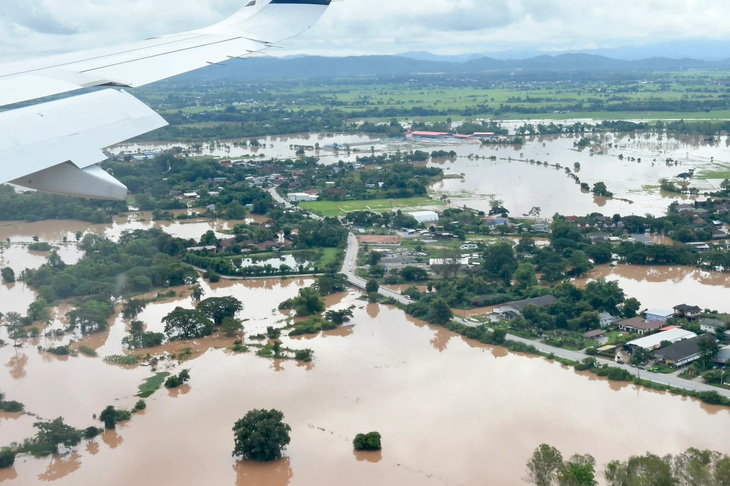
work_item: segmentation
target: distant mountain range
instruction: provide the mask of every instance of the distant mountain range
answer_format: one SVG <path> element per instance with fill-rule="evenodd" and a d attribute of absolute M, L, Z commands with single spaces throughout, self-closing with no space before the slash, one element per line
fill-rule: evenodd
<path fill-rule="evenodd" d="M 248 79 L 274 79 L 335 78 L 369 76 L 400 76 L 414 74 L 462 74 L 526 72 L 601 72 L 634 73 L 696 69 L 730 69 L 730 59 L 714 61 L 687 58 L 677 59 L 662 57 L 654 57 L 638 60 L 619 59 L 598 55 L 578 53 L 561 54 L 554 56 L 542 55 L 525 59 L 499 59 L 484 57 L 463 60 L 459 62 L 440 60 L 426 59 L 428 53 L 410 53 L 404 56 L 367 56 L 333 57 L 304 56 L 288 58 L 265 57 L 230 61 L 224 66 L 217 66 L 185 75 L 185 79 L 218 79 L 225 78 Z"/>

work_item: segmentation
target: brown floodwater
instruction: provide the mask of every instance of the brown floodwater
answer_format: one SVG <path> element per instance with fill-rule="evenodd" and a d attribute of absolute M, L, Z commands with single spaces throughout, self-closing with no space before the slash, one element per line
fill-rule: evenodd
<path fill-rule="evenodd" d="M 712 272 L 685 266 L 650 266 L 618 265 L 613 267 L 604 265 L 598 267 L 586 278 L 576 280 L 575 284 L 581 286 L 592 280 L 603 278 L 612 281 L 617 281 L 627 296 L 637 298 L 645 309 L 658 308 L 671 310 L 674 306 L 684 303 L 722 312 L 730 312 L 730 273 Z"/>
<path fill-rule="evenodd" d="M 67 455 L 50 460 L 19 457 L 14 468 L 0 472 L 0 480 L 11 485 L 52 481 L 58 485 L 98 485 L 100 478 L 108 485 L 149 484 L 172 485 L 182 484 L 249 485 L 391 484 L 520 485 L 525 474 L 524 464 L 534 448 L 544 441 L 561 449 L 564 454 L 593 453 L 599 464 L 650 450 L 658 454 L 677 453 L 691 446 L 730 452 L 730 411 L 621 383 L 615 384 L 535 357 L 529 358 L 470 340 L 405 316 L 401 310 L 364 302 L 353 292 L 338 301 L 337 307 L 355 306 L 352 327 L 303 339 L 283 338 L 283 345 L 297 349 L 308 347 L 315 351 L 314 365 L 304 366 L 292 361 L 275 361 L 213 348 L 182 365 L 192 371 L 189 387 L 174 394 L 162 389 L 147 400 L 147 409 L 130 422 Z M 68 414 L 69 421 L 90 423 L 90 415 L 120 396 L 120 405 L 128 406 L 130 390 L 150 371 L 121 369 L 91 358 L 71 358 L 63 362 L 45 362 L 33 351 L 23 350 L 28 356 L 26 377 L 22 381 L 0 374 L 0 387 L 12 398 L 24 401 L 28 409 L 50 416 Z M 252 408 L 276 408 L 282 410 L 293 431 L 285 459 L 268 465 L 232 459 L 232 424 Z M 239 296 L 251 295 L 245 313 L 270 318 L 272 300 L 258 304 L 261 295 L 300 288 L 295 281 L 283 287 L 267 282 L 238 292 Z M 380 454 L 353 454 L 352 439 L 359 432 L 380 431 L 384 446 Z M 4 363 L 15 351 L 0 349 Z M 0 416 L 0 438 L 9 421 Z M 234 283 L 215 290 L 225 292 L 242 284 Z"/>

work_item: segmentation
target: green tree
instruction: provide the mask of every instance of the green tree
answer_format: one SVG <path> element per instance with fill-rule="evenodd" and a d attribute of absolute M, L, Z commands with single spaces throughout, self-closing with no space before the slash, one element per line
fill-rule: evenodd
<path fill-rule="evenodd" d="M 32 322 L 41 322 L 46 323 L 51 320 L 51 316 L 50 312 L 48 308 L 48 303 L 45 299 L 41 297 L 36 300 L 29 305 L 28 310 L 28 319 Z"/>
<path fill-rule="evenodd" d="M 262 409 L 250 410 L 243 418 L 237 421 L 233 427 L 234 437 L 234 445 L 233 456 L 239 456 L 258 461 L 273 461 L 281 458 L 283 450 L 290 442 L 290 435 L 291 427 L 283 422 L 284 416 L 282 412 L 274 409 L 268 410 Z"/>
<path fill-rule="evenodd" d="M 131 299 L 124 302 L 122 308 L 122 316 L 126 319 L 134 319 L 144 310 L 148 303 L 148 301 L 135 299 Z"/>
<path fill-rule="evenodd" d="M 517 290 L 527 290 L 538 285 L 535 268 L 531 263 L 524 263 L 519 265 L 516 271 L 514 272 L 513 277 L 515 284 Z"/>
<path fill-rule="evenodd" d="M 574 455 L 569 460 L 564 463 L 562 470 L 558 477 L 558 484 L 561 486 L 596 486 L 598 483 L 595 477 L 595 459 L 590 455 Z"/>
<path fill-rule="evenodd" d="M 221 327 L 221 331 L 228 337 L 233 337 L 237 335 L 242 332 L 244 327 L 241 320 L 237 319 L 233 317 L 226 317 L 223 321 Z"/>
<path fill-rule="evenodd" d="M 563 457 L 559 450 L 546 444 L 540 444 L 535 450 L 527 463 L 528 481 L 537 486 L 552 486 L 563 469 Z"/>
<path fill-rule="evenodd" d="M 371 432 L 367 433 L 361 433 L 357 434 L 353 441 L 353 446 L 355 450 L 360 451 L 377 451 L 382 449 L 381 440 L 381 434 L 378 432 Z"/>
<path fill-rule="evenodd" d="M 12 449 L 6 448 L 2 448 L 4 449 L 0 449 L 0 469 L 12 467 L 14 465 L 16 454 Z"/>
<path fill-rule="evenodd" d="M 637 316 L 639 311 L 641 307 L 641 304 L 638 299 L 632 297 L 625 300 L 622 310 L 623 314 L 626 318 L 631 318 Z"/>
<path fill-rule="evenodd" d="M 515 256 L 513 248 L 509 243 L 498 243 L 487 248 L 484 257 L 484 268 L 493 277 L 502 281 L 505 285 L 510 286 L 513 274 L 518 269 L 518 263 Z"/>
<path fill-rule="evenodd" d="M 676 481 L 672 471 L 671 460 L 670 456 L 662 458 L 653 454 L 648 453 L 643 456 L 633 456 L 626 462 L 614 461 L 609 462 L 605 469 L 604 474 L 608 486 L 674 486 Z"/>
<path fill-rule="evenodd" d="M 350 321 L 353 316 L 353 311 L 350 309 L 345 309 L 337 311 L 331 309 L 325 313 L 325 318 L 333 323 L 338 326 Z"/>
<path fill-rule="evenodd" d="M 368 263 L 369 265 L 374 266 L 379 264 L 382 258 L 382 254 L 380 252 L 376 251 L 370 251 L 368 255 Z"/>
<path fill-rule="evenodd" d="M 296 311 L 298 316 L 307 316 L 321 313 L 325 308 L 325 301 L 317 291 L 316 289 L 310 287 L 299 289 L 299 295 L 292 300 L 292 306 Z"/>
<path fill-rule="evenodd" d="M 379 289 L 379 285 L 377 281 L 373 279 L 369 279 L 366 285 L 365 289 L 367 293 L 377 293 Z"/>
<path fill-rule="evenodd" d="M 116 421 L 117 412 L 114 406 L 109 405 L 100 413 L 99 418 L 104 424 L 106 430 L 112 430 L 116 428 Z"/>
<path fill-rule="evenodd" d="M 37 429 L 37 431 L 34 441 L 38 447 L 34 449 L 39 455 L 46 455 L 52 453 L 58 453 L 58 446 L 63 445 L 66 447 L 72 447 L 76 445 L 81 441 L 82 435 L 80 431 L 70 426 L 65 424 L 62 417 L 59 417 L 54 420 L 47 422 L 36 422 L 32 425 Z"/>
<path fill-rule="evenodd" d="M 213 322 L 201 313 L 195 310 L 189 310 L 178 307 L 162 319 L 165 324 L 164 332 L 170 340 L 190 339 L 194 339 L 207 336 L 212 333 L 214 326 Z"/>
<path fill-rule="evenodd" d="M 599 311 L 603 311 L 615 314 L 617 313 L 617 306 L 623 302 L 625 297 L 623 290 L 619 286 L 618 282 L 602 280 L 590 282 L 586 285 L 584 292 L 584 298 L 593 308 Z"/>
<path fill-rule="evenodd" d="M 205 293 L 204 289 L 198 284 L 195 284 L 191 289 L 191 298 L 195 301 L 200 302 Z"/>
<path fill-rule="evenodd" d="M 213 321 L 217 325 L 221 325 L 224 319 L 228 317 L 233 318 L 239 312 L 243 310 L 243 305 L 241 301 L 231 296 L 227 296 L 223 297 L 211 297 L 200 302 L 197 306 L 198 311 Z"/>
<path fill-rule="evenodd" d="M 11 283 L 15 282 L 15 273 L 13 269 L 9 267 L 3 267 L 0 271 L 0 276 L 2 277 L 2 281 L 6 283 Z"/>
<path fill-rule="evenodd" d="M 345 275 L 340 273 L 324 274 L 318 278 L 314 285 L 315 289 L 323 296 L 345 291 L 347 287 L 347 279 Z"/>
<path fill-rule="evenodd" d="M 719 346 L 715 337 L 709 334 L 698 337 L 698 343 L 700 354 L 699 362 L 704 369 L 708 369 L 712 367 L 715 357 L 719 350 Z"/>
<path fill-rule="evenodd" d="M 453 318 L 453 313 L 447 302 L 442 298 L 437 298 L 431 302 L 430 309 L 427 320 L 432 323 L 440 325 L 444 325 L 450 322 Z"/>

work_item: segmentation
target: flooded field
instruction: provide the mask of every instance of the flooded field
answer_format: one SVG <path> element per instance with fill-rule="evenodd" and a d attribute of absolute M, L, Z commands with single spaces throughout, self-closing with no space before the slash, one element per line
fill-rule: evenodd
<path fill-rule="evenodd" d="M 592 377 L 537 358 L 528 358 L 470 341 L 446 331 L 406 317 L 400 310 L 365 303 L 352 294 L 336 298 L 336 309 L 355 305 L 354 326 L 303 339 L 282 338 L 285 346 L 314 348 L 316 361 L 310 367 L 212 348 L 182 365 L 191 370 L 190 387 L 175 393 L 162 389 L 150 398 L 144 413 L 97 440 L 81 445 L 76 452 L 52 460 L 20 457 L 13 469 L 0 472 L 0 482 L 22 485 L 44 481 L 77 486 L 108 484 L 314 485 L 319 484 L 383 484 L 415 485 L 430 484 L 522 484 L 525 461 L 539 443 L 548 442 L 568 453 L 591 452 L 600 463 L 649 450 L 661 454 L 680 451 L 693 446 L 730 452 L 730 412 L 696 402 Z M 90 425 L 91 415 L 110 403 L 129 407 L 137 384 L 151 372 L 142 368 L 128 369 L 103 364 L 98 358 L 72 357 L 65 360 L 41 358 L 34 349 L 15 350 L 0 349 L 2 389 L 44 417 L 62 415 L 75 425 Z M 231 456 L 233 422 L 251 408 L 280 408 L 293 431 L 286 459 L 272 464 L 237 463 Z M 282 318 L 272 307 L 306 282 L 267 283 L 261 289 L 238 283 L 210 291 L 244 296 L 252 321 Z M 381 431 L 384 447 L 380 454 L 353 454 L 351 442 L 356 432 Z M 18 437 L 29 430 L 27 419 L 0 416 L 0 437 Z M 160 310 L 151 307 L 144 320 L 153 320 Z M 17 357 L 26 355 L 22 373 L 18 373 Z M 501 458 L 484 468 L 484 457 Z"/>
<path fill-rule="evenodd" d="M 151 212 L 139 211 L 133 211 L 126 215 L 115 217 L 113 222 L 109 224 L 91 224 L 83 221 L 67 220 L 57 220 L 33 222 L 11 221 L 0 221 L 0 242 L 9 239 L 13 242 L 30 243 L 33 237 L 38 236 L 39 240 L 56 244 L 62 244 L 65 238 L 67 242 L 76 243 L 76 233 L 89 232 L 102 235 L 116 241 L 123 231 L 144 230 L 154 228 L 161 229 L 175 237 L 198 240 L 204 233 L 210 230 L 214 231 L 217 237 L 225 238 L 231 236 L 222 232 L 232 230 L 235 225 L 241 223 L 262 222 L 266 220 L 266 216 L 256 215 L 250 215 L 246 220 L 227 220 L 206 218 L 202 217 L 172 221 L 162 220 L 154 220 Z M 64 256 L 62 248 L 58 253 Z M 176 213 L 184 212 L 187 210 L 180 210 Z"/>
<path fill-rule="evenodd" d="M 684 303 L 722 312 L 730 313 L 730 274 L 726 273 L 704 271 L 693 267 L 675 266 L 644 266 L 618 265 L 614 267 L 600 266 L 594 270 L 589 278 L 576 280 L 576 285 L 584 285 L 587 281 L 603 278 L 613 281 L 617 281 L 627 296 L 636 297 L 642 304 L 642 308 L 648 309 L 657 308 L 671 310 L 674 306 Z"/>
<path fill-rule="evenodd" d="M 467 206 L 488 211 L 491 197 L 501 199 L 514 216 L 525 214 L 533 207 L 540 207 L 544 216 L 550 216 L 556 212 L 567 215 L 580 215 L 597 212 L 609 215 L 645 214 L 662 215 L 673 200 L 692 200 L 688 197 L 659 191 L 660 178 L 674 179 L 680 173 L 695 168 L 697 176 L 714 171 L 727 171 L 730 166 L 730 149 L 728 137 L 718 137 L 714 143 L 705 143 L 701 138 L 660 136 L 655 134 L 599 135 L 600 141 L 590 149 L 577 150 L 575 145 L 584 135 L 566 135 L 527 137 L 522 146 L 482 145 L 477 141 L 449 142 L 434 140 L 417 143 L 352 135 L 306 134 L 262 139 L 263 146 L 257 148 L 237 146 L 233 143 L 203 147 L 201 154 L 232 158 L 265 154 L 265 158 L 295 157 L 296 146 L 320 144 L 319 156 L 323 165 L 338 161 L 355 162 L 358 155 L 369 154 L 372 149 L 377 153 L 416 150 L 431 152 L 435 150 L 455 151 L 456 158 L 434 160 L 428 164 L 443 168 L 447 175 L 464 177 L 445 180 L 433 186 L 436 197 L 447 196 L 455 206 Z M 564 172 L 566 166 L 591 187 L 602 180 L 617 199 L 595 198 L 592 194 L 582 192 L 579 185 Z M 111 151 L 132 153 L 170 149 L 176 144 L 119 145 Z M 692 179 L 691 186 L 703 191 L 716 189 L 721 180 Z M 334 143 L 339 146 L 336 155 L 333 148 Z"/>
<path fill-rule="evenodd" d="M 377 137 L 362 135 L 305 133 L 282 136 L 272 136 L 259 138 L 260 146 L 248 146 L 248 140 L 227 141 L 214 144 L 200 144 L 196 146 L 180 143 L 168 143 L 120 144 L 109 149 L 110 153 L 123 155 L 127 154 L 154 153 L 176 147 L 181 147 L 185 153 L 191 156 L 209 156 L 238 159 L 247 158 L 253 159 L 276 158 L 295 158 L 298 147 L 304 146 L 308 153 L 312 153 L 321 158 L 322 162 L 330 164 L 342 160 L 355 163 L 357 155 L 370 154 L 372 144 L 383 145 Z"/>

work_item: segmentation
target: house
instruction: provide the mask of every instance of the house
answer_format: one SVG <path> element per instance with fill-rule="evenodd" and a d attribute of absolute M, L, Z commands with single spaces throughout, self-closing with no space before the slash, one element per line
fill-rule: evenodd
<path fill-rule="evenodd" d="M 674 312 L 661 309 L 651 309 L 647 311 L 646 310 L 645 315 L 646 321 L 653 322 L 660 322 L 665 323 L 670 318 L 674 316 Z"/>
<path fill-rule="evenodd" d="M 547 220 L 537 220 L 532 226 L 532 231 L 538 233 L 549 233 L 551 230 L 551 221 Z"/>
<path fill-rule="evenodd" d="M 708 251 L 710 250 L 710 246 L 706 243 L 702 242 L 690 242 L 685 244 L 692 247 L 696 249 L 699 252 L 703 252 Z"/>
<path fill-rule="evenodd" d="M 694 320 L 700 318 L 702 313 L 702 309 L 698 306 L 683 304 L 674 307 L 674 316 L 680 318 L 685 318 L 690 320 Z"/>
<path fill-rule="evenodd" d="M 602 330 L 593 330 L 583 334 L 583 338 L 588 339 L 598 339 L 606 335 L 606 331 Z"/>
<path fill-rule="evenodd" d="M 704 318 L 699 321 L 700 329 L 704 332 L 715 332 L 728 326 L 726 322 L 716 319 L 708 318 Z"/>
<path fill-rule="evenodd" d="M 289 193 L 287 199 L 291 202 L 303 202 L 316 201 L 318 198 L 318 196 L 305 193 Z"/>
<path fill-rule="evenodd" d="M 494 313 L 505 319 L 510 319 L 521 316 L 525 308 L 529 306 L 544 307 L 552 305 L 556 303 L 557 299 L 550 295 L 517 301 L 506 303 L 494 309 Z"/>
<path fill-rule="evenodd" d="M 641 348 L 647 350 L 651 350 L 658 349 L 664 341 L 672 344 L 698 336 L 695 333 L 681 329 L 675 329 L 668 331 L 657 333 L 634 340 L 627 343 L 628 346 L 634 348 Z"/>
<path fill-rule="evenodd" d="M 485 221 L 488 226 L 491 227 L 501 226 L 509 224 L 509 219 L 505 217 L 497 216 L 489 216 L 484 218 Z"/>
<path fill-rule="evenodd" d="M 439 220 L 439 216 L 436 212 L 432 211 L 417 211 L 413 212 L 405 213 L 412 217 L 419 223 L 425 223 L 436 222 Z"/>
<path fill-rule="evenodd" d="M 700 349 L 699 344 L 701 337 L 696 336 L 691 338 L 682 340 L 670 346 L 662 348 L 655 352 L 655 357 L 669 366 L 681 367 L 694 361 L 700 357 Z"/>
<path fill-rule="evenodd" d="M 647 245 L 651 245 L 654 243 L 653 242 L 650 237 L 644 234 L 634 234 L 630 236 L 630 240 Z"/>
<path fill-rule="evenodd" d="M 714 358 L 716 363 L 724 364 L 728 363 L 730 360 L 730 346 L 725 346 L 720 349 Z"/>
<path fill-rule="evenodd" d="M 606 232 L 592 232 L 585 235 L 593 242 L 600 241 L 606 241 L 608 237 L 612 235 Z"/>
<path fill-rule="evenodd" d="M 618 326 L 622 330 L 643 335 L 647 333 L 655 332 L 663 326 L 663 322 L 650 322 L 640 317 L 635 317 L 619 322 Z"/>
<path fill-rule="evenodd" d="M 619 318 L 611 315 L 607 312 L 601 312 L 599 316 L 600 327 L 607 327 L 613 325 L 619 324 Z"/>

